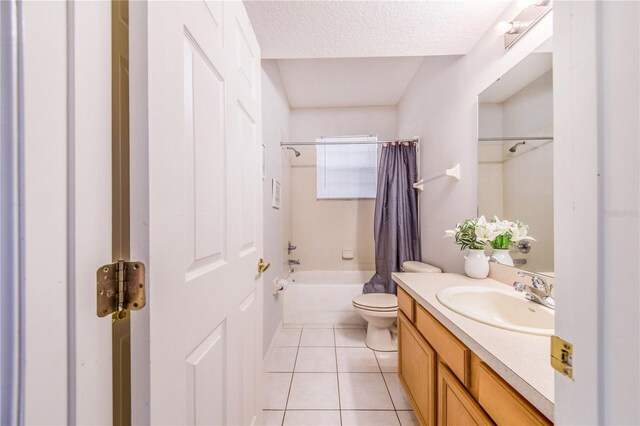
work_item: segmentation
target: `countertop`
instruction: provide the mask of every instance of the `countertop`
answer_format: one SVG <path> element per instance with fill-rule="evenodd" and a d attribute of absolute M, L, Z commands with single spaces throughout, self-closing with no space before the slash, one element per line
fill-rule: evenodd
<path fill-rule="evenodd" d="M 408 293 L 424 308 L 450 330 L 453 334 L 544 415 L 553 421 L 554 407 L 554 371 L 550 364 L 550 337 L 533 335 L 506 330 L 481 323 L 458 314 L 441 304 L 436 297 L 436 293 L 441 289 L 454 286 L 480 286 L 505 288 L 505 284 L 491 279 L 472 279 L 460 274 L 444 273 L 394 273 L 392 277 L 396 283 Z"/>

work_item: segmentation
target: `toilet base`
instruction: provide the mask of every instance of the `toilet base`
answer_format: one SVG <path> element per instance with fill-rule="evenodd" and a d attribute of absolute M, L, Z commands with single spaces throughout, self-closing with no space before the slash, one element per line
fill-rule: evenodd
<path fill-rule="evenodd" d="M 393 352 L 397 351 L 397 340 L 394 340 L 389 326 L 385 327 L 378 327 L 371 322 L 367 323 L 367 330 L 365 342 L 367 346 L 374 351 L 387 352 Z"/>

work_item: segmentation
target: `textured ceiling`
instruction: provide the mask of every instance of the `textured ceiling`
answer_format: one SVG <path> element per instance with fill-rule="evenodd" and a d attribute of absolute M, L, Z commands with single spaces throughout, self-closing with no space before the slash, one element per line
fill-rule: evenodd
<path fill-rule="evenodd" d="M 385 106 L 397 104 L 413 76 L 422 62 L 423 57 L 402 57 L 398 58 L 356 58 L 334 59 L 301 59 L 277 60 L 291 108 L 323 107 Z"/>
<path fill-rule="evenodd" d="M 329 58 L 451 55 L 466 54 L 494 22 L 509 4 L 508 0 L 443 0 L 439 1 L 244 1 L 261 49 L 263 58 L 281 59 L 288 58 Z"/>

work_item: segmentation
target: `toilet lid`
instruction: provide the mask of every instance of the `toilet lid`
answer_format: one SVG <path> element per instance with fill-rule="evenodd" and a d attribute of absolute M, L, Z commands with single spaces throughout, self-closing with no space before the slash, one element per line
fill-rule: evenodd
<path fill-rule="evenodd" d="M 357 296 L 353 299 L 353 305 L 369 310 L 384 311 L 392 311 L 397 309 L 397 298 L 394 294 L 380 293 L 370 293 Z"/>

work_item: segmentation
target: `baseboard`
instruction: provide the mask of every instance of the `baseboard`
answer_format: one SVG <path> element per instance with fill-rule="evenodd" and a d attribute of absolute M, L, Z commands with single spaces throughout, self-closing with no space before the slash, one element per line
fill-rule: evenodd
<path fill-rule="evenodd" d="M 279 335 L 283 327 L 283 321 L 281 320 L 278 325 L 272 337 L 271 341 L 265 354 L 264 353 L 263 362 L 263 371 L 265 370 L 270 357 L 276 346 L 276 342 Z"/>

